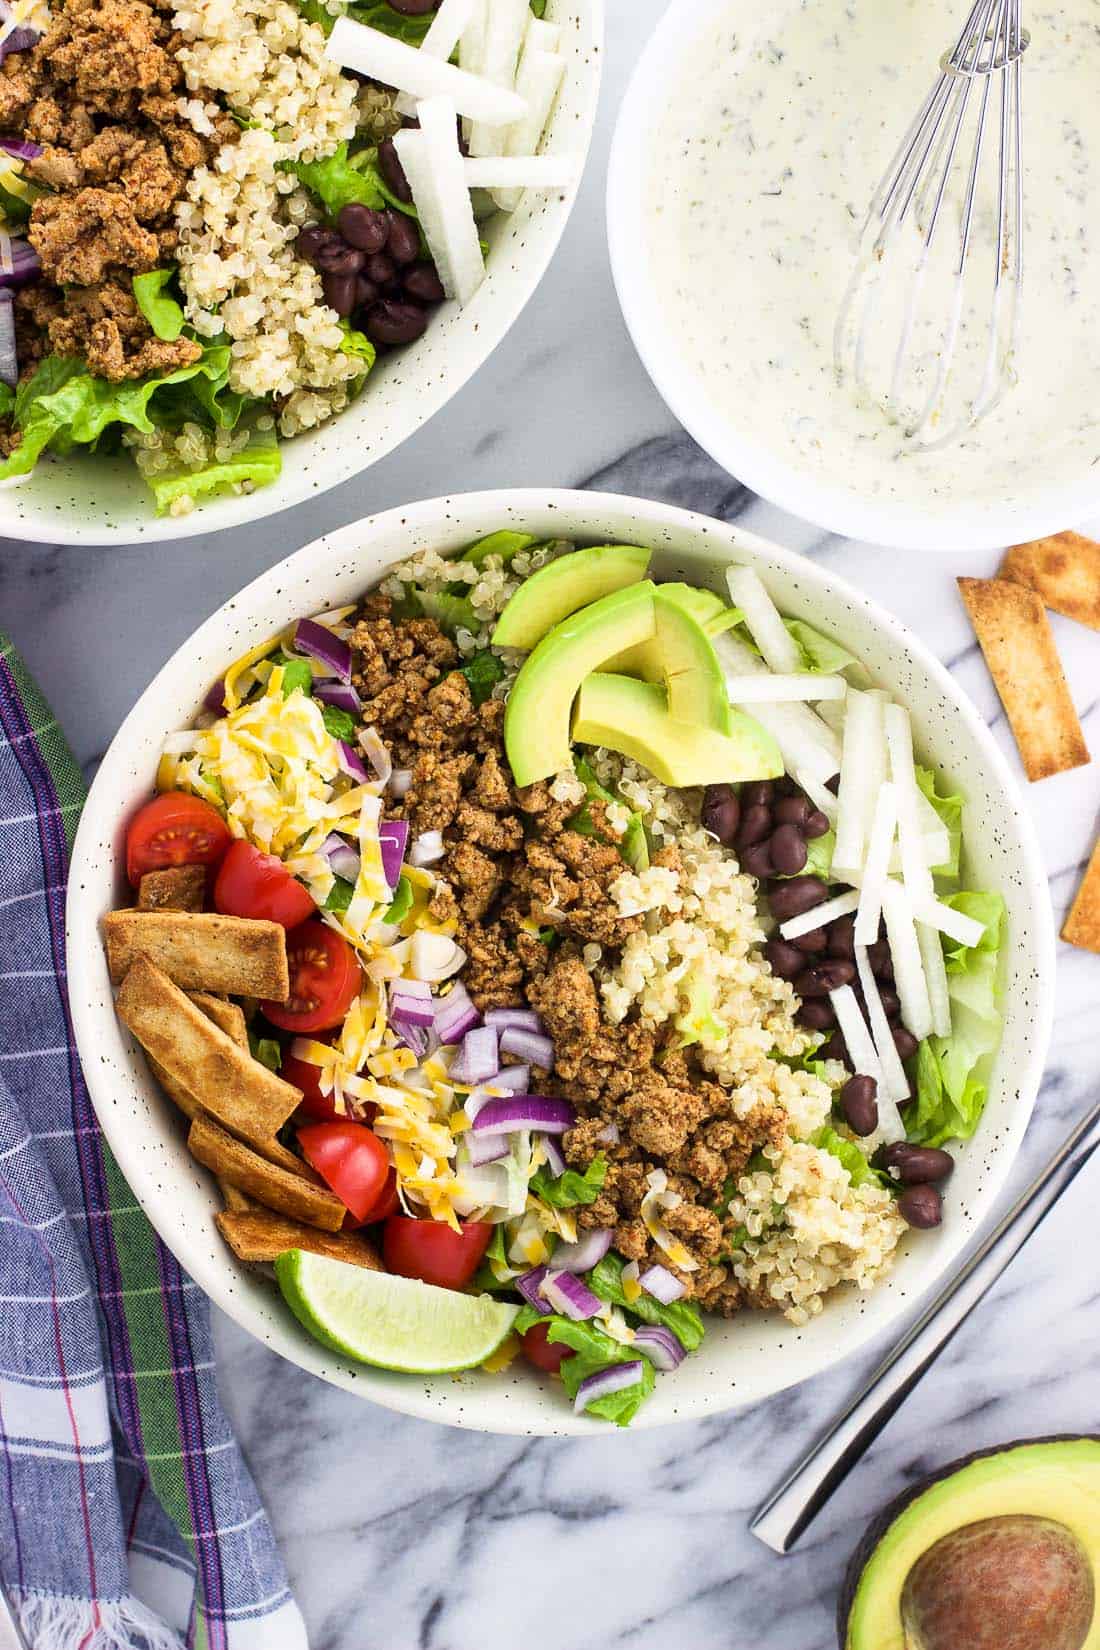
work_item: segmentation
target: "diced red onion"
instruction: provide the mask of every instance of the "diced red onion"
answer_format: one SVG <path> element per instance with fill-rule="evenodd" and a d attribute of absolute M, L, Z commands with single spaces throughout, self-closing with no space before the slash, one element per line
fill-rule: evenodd
<path fill-rule="evenodd" d="M 350 647 L 330 630 L 311 619 L 302 619 L 296 624 L 293 646 L 299 652 L 316 659 L 344 682 L 349 682 L 351 678 L 352 659 Z"/>
<path fill-rule="evenodd" d="M 683 1361 L 686 1355 L 684 1347 L 672 1330 L 662 1325 L 647 1325 L 637 1330 L 633 1344 L 638 1349 L 643 1351 L 657 1370 L 666 1373 L 674 1371 Z"/>
<path fill-rule="evenodd" d="M 498 1046 L 497 1033 L 490 1027 L 471 1028 L 464 1037 L 459 1054 L 450 1068 L 450 1076 L 453 1083 L 476 1085 L 485 1083 L 498 1069 Z"/>
<path fill-rule="evenodd" d="M 216 716 L 222 716 L 225 712 L 225 689 L 224 678 L 219 678 L 209 690 L 204 699 L 204 708 Z"/>
<path fill-rule="evenodd" d="M 543 1034 L 512 1026 L 506 1029 L 501 1035 L 500 1044 L 501 1052 L 511 1054 L 521 1061 L 548 1071 L 553 1069 L 554 1053 L 552 1040 Z"/>
<path fill-rule="evenodd" d="M 446 1045 L 460 1042 L 467 1032 L 479 1024 L 480 1016 L 465 987 L 461 982 L 457 982 L 449 994 L 435 1006 L 435 1028 L 441 1042 Z"/>
<path fill-rule="evenodd" d="M 590 1271 L 607 1253 L 611 1246 L 613 1234 L 610 1228 L 592 1230 L 576 1242 L 561 1244 L 554 1250 L 553 1263 L 555 1270 L 579 1274 Z"/>
<path fill-rule="evenodd" d="M 466 1133 L 467 1148 L 470 1165 L 476 1167 L 499 1160 L 507 1156 L 511 1148 L 510 1140 L 507 1135 L 490 1133 L 478 1134 L 471 1130 Z"/>
<path fill-rule="evenodd" d="M 667 1268 L 657 1263 L 640 1276 L 639 1282 L 644 1291 L 663 1304 L 668 1305 L 684 1296 L 686 1285 Z"/>
<path fill-rule="evenodd" d="M 405 1044 L 419 1058 L 423 1057 L 428 1051 L 431 1039 L 431 1031 L 403 1012 L 393 1012 L 390 1018 L 391 1027 Z"/>
<path fill-rule="evenodd" d="M 574 1411 L 581 1414 L 590 1403 L 634 1385 L 642 1379 L 644 1367 L 640 1359 L 626 1363 L 613 1364 L 586 1378 L 579 1386 L 574 1401 Z"/>
<path fill-rule="evenodd" d="M 19 373 L 11 292 L 0 289 L 0 381 L 14 389 L 18 384 Z"/>
<path fill-rule="evenodd" d="M 43 151 L 42 146 L 30 140 L 20 140 L 7 137 L 0 137 L 0 150 L 20 160 L 32 160 L 42 155 Z M 2 44 L 7 45 L 12 36 L 8 36 Z M 31 31 L 36 41 L 38 37 L 36 31 Z"/>
<path fill-rule="evenodd" d="M 435 1020 L 435 1009 L 430 997 L 426 1000 L 422 997 L 414 994 L 407 989 L 410 982 L 395 980 L 390 985 L 390 1018 L 395 1019 L 399 1016 L 409 1023 L 424 1028 L 432 1027 Z"/>
<path fill-rule="evenodd" d="M 322 846 L 322 852 L 335 875 L 353 884 L 357 881 L 360 872 L 361 862 L 359 853 L 347 840 L 336 833 L 331 833 Z"/>
<path fill-rule="evenodd" d="M 571 1272 L 555 1270 L 547 1273 L 541 1284 L 541 1293 L 554 1310 L 575 1321 L 587 1320 L 597 1315 L 603 1304 L 598 1296 L 578 1277 Z"/>
<path fill-rule="evenodd" d="M 547 1274 L 548 1269 L 546 1265 L 540 1265 L 516 1278 L 513 1285 L 531 1307 L 543 1315 L 550 1315 L 552 1309 L 540 1293 L 540 1287 Z"/>
<path fill-rule="evenodd" d="M 570 1102 L 554 1097 L 524 1094 L 489 1099 L 479 1112 L 473 1126 L 477 1130 L 495 1130 L 507 1132 L 529 1128 L 557 1134 L 563 1133 L 574 1125 L 575 1115 Z"/>
<path fill-rule="evenodd" d="M 540 1139 L 544 1149 L 547 1165 L 553 1178 L 557 1178 L 564 1174 L 566 1169 L 566 1162 L 558 1144 L 554 1137 L 548 1134 L 541 1134 Z"/>
<path fill-rule="evenodd" d="M 418 978 L 403 977 L 393 982 L 395 988 L 403 994 L 426 1003 L 431 1002 L 432 998 L 431 984 Z"/>
<path fill-rule="evenodd" d="M 21 24 L 7 30 L 0 42 L 0 64 L 9 53 L 25 50 L 37 44 L 41 37 L 41 31 L 30 24 Z M 5 0 L 0 3 L 0 23 L 6 26 L 11 20 L 11 6 Z"/>
<path fill-rule="evenodd" d="M 620 1139 L 620 1131 L 617 1123 L 611 1122 L 601 1129 L 596 1137 L 599 1142 L 611 1145 L 618 1144 Z"/>
<path fill-rule="evenodd" d="M 369 782 L 370 776 L 366 767 L 358 753 L 348 744 L 343 741 L 338 741 L 341 768 L 347 775 L 359 782 Z"/>
<path fill-rule="evenodd" d="M 488 1086 L 514 1093 L 527 1093 L 530 1075 L 528 1066 L 521 1064 L 502 1067 L 488 1082 Z"/>
<path fill-rule="evenodd" d="M 408 852 L 408 863 L 418 868 L 425 868 L 436 863 L 443 858 L 445 852 L 441 831 L 426 831 L 416 838 Z"/>
<path fill-rule="evenodd" d="M 487 1011 L 485 1017 L 485 1023 L 494 1026 L 501 1032 L 511 1028 L 517 1028 L 541 1034 L 543 1027 L 541 1018 L 535 1010 L 516 1008 L 495 1008 Z"/>
<path fill-rule="evenodd" d="M 350 683 L 338 681 L 322 681 L 314 687 L 314 697 L 326 704 L 354 715 L 359 714 L 362 708 L 360 696 Z"/>
<path fill-rule="evenodd" d="M 408 768 L 394 768 L 391 772 L 389 783 L 391 794 L 396 798 L 402 798 L 407 794 L 411 787 L 413 779 L 413 770 Z"/>
<path fill-rule="evenodd" d="M 390 887 L 395 888 L 399 879 L 409 835 L 409 826 L 406 820 L 388 820 L 381 823 L 379 827 L 379 835 L 383 872 Z"/>

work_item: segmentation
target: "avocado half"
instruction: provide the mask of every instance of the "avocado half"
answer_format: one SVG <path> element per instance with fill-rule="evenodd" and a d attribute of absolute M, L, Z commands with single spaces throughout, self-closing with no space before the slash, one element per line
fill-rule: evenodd
<path fill-rule="evenodd" d="M 1016 1515 L 1050 1520 L 1068 1528 L 1086 1551 L 1100 1590 L 1100 1438 L 1060 1435 L 1014 1443 L 961 1458 L 905 1491 L 872 1522 L 851 1558 L 841 1590 L 838 1608 L 838 1639 L 840 1650 L 907 1650 L 901 1619 L 901 1598 L 906 1579 L 915 1562 L 944 1536 L 978 1521 Z M 1081 1650 L 1100 1650 L 1100 1613 L 1098 1609 Z"/>

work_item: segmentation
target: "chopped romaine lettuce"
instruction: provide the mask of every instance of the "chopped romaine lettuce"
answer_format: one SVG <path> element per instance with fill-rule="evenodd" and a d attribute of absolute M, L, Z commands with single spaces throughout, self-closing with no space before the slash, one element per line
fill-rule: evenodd
<path fill-rule="evenodd" d="M 253 1058 L 273 1072 L 279 1072 L 282 1064 L 282 1048 L 277 1039 L 257 1036 L 250 1028 L 248 1035 L 250 1048 Z"/>
<path fill-rule="evenodd" d="M 500 530 L 478 541 L 463 552 L 461 559 L 464 563 L 481 568 L 491 555 L 499 557 L 503 566 L 508 566 L 516 554 L 539 542 L 533 535 L 507 530 Z"/>
<path fill-rule="evenodd" d="M 150 475 L 146 478 L 155 496 L 158 514 L 166 514 L 178 500 L 189 498 L 193 503 L 230 489 L 247 487 L 250 491 L 275 481 L 281 472 L 281 455 L 275 432 L 254 430 L 246 447 L 224 459 L 216 459 L 201 469 Z"/>
<path fill-rule="evenodd" d="M 475 632 L 480 625 L 469 595 L 457 595 L 446 590 L 432 591 L 411 586 L 408 592 L 417 603 L 421 611 L 436 622 L 442 629 L 453 635 L 461 627 Z"/>
<path fill-rule="evenodd" d="M 867 670 L 856 656 L 837 642 L 801 620 L 783 618 L 783 624 L 798 646 L 801 655 L 800 668 L 805 671 L 828 674 L 847 674 L 854 683 L 863 684 L 869 680 Z"/>
<path fill-rule="evenodd" d="M 323 721 L 326 729 L 332 737 L 347 742 L 355 738 L 355 721 L 351 713 L 332 705 L 322 703 L 321 707 Z"/>
<path fill-rule="evenodd" d="M 914 769 L 918 786 L 939 816 L 948 834 L 950 845 L 949 859 L 943 864 L 931 868 L 937 876 L 954 878 L 959 875 L 962 831 L 963 799 L 960 795 L 942 796 L 937 793 L 935 773 L 918 765 Z"/>
<path fill-rule="evenodd" d="M 577 776 L 585 786 L 587 794 L 585 805 L 569 820 L 569 828 L 585 836 L 595 835 L 595 829 L 589 810 L 591 802 L 600 802 L 606 805 L 621 804 L 621 799 L 601 784 L 589 762 L 583 757 L 576 760 L 575 769 Z M 648 841 L 641 816 L 633 811 L 618 846 L 623 858 L 636 871 L 645 870 L 650 864 Z"/>
<path fill-rule="evenodd" d="M 824 1125 L 811 1136 L 810 1143 L 815 1146 L 830 1153 L 847 1169 L 853 1186 L 857 1188 L 865 1184 L 876 1184 L 893 1190 L 894 1184 L 888 1176 L 873 1167 L 860 1147 L 854 1142 L 843 1137 L 829 1125 Z"/>
<path fill-rule="evenodd" d="M 945 952 L 952 1025 L 950 1038 L 930 1037 L 921 1042 L 916 1058 L 916 1105 L 907 1122 L 909 1140 L 938 1147 L 953 1139 L 967 1139 L 974 1134 L 986 1102 L 988 1065 L 1000 1039 L 1002 1022 L 997 977 L 1005 909 L 1002 895 L 962 891 L 947 898 L 944 902 L 986 924 L 982 939 L 973 948 L 949 944 Z"/>
<path fill-rule="evenodd" d="M 552 1177 L 545 1168 L 539 1168 L 531 1178 L 530 1189 L 534 1195 L 556 1208 L 568 1208 L 592 1204 L 600 1194 L 607 1171 L 606 1160 L 597 1153 L 583 1173 L 568 1168 L 560 1177 Z"/>
<path fill-rule="evenodd" d="M 364 159 L 372 151 L 364 151 L 349 160 L 348 145 L 345 141 L 328 157 L 312 162 L 298 161 L 287 164 L 305 188 L 319 200 L 327 217 L 334 221 L 345 205 L 360 204 L 376 210 L 382 209 L 386 203 L 376 169 Z"/>
<path fill-rule="evenodd" d="M 297 690 L 310 696 L 312 690 L 313 677 L 309 659 L 294 657 L 284 657 L 278 660 L 283 670 L 282 690 L 284 698 L 288 697 Z"/>
<path fill-rule="evenodd" d="M 488 650 L 482 650 L 474 655 L 460 670 L 467 682 L 474 705 L 478 707 L 491 697 L 493 687 L 504 677 L 504 665 L 497 655 Z"/>
<path fill-rule="evenodd" d="M 339 914 L 347 911 L 354 895 L 354 885 L 346 879 L 336 875 L 332 887 L 323 904 L 323 909 Z"/>
<path fill-rule="evenodd" d="M 184 323 L 184 312 L 178 301 L 164 290 L 173 281 L 176 273 L 175 268 L 163 268 L 132 277 L 132 286 L 136 304 L 159 340 L 174 341 L 180 337 Z"/>
<path fill-rule="evenodd" d="M 683 982 L 682 996 L 686 997 L 686 1005 L 677 1016 L 674 1023 L 681 1035 L 679 1047 L 686 1047 L 699 1042 L 706 1036 L 711 1047 L 718 1046 L 728 1039 L 728 1028 L 714 1016 L 713 988 L 710 983 L 692 971 Z"/>
<path fill-rule="evenodd" d="M 395 925 L 402 921 L 412 907 L 414 895 L 412 885 L 408 878 L 400 875 L 393 901 L 380 920 Z"/>
<path fill-rule="evenodd" d="M 689 1301 L 678 1300 L 665 1305 L 643 1290 L 635 1300 L 628 1300 L 622 1287 L 623 1258 L 610 1251 L 587 1275 L 588 1285 L 600 1299 L 621 1308 L 627 1313 L 649 1324 L 662 1325 L 670 1329 L 689 1353 L 697 1350 L 705 1335 L 705 1328 L 699 1308 Z"/>
<path fill-rule="evenodd" d="M 642 1367 L 641 1377 L 635 1384 L 589 1404 L 585 1413 L 623 1426 L 627 1426 L 654 1388 L 654 1369 L 642 1351 L 616 1341 L 606 1334 L 591 1321 L 578 1322 L 556 1315 L 542 1315 L 527 1305 L 518 1314 L 513 1327 L 514 1332 L 521 1335 L 537 1324 L 546 1324 L 548 1341 L 569 1346 L 575 1354 L 562 1362 L 561 1379 L 570 1398 L 575 1398 L 582 1381 L 612 1365 L 639 1361 Z"/>
<path fill-rule="evenodd" d="M 375 364 L 376 356 L 375 347 L 364 333 L 352 327 L 345 319 L 340 322 L 343 337 L 340 348 L 342 353 L 358 358 L 363 362 L 362 377 L 366 376 Z"/>

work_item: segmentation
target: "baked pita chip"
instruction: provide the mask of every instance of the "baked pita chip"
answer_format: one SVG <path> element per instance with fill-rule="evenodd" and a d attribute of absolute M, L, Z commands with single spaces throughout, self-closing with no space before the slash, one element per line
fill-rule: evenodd
<path fill-rule="evenodd" d="M 958 586 L 995 685 L 1005 709 L 1029 781 L 1035 782 L 1091 761 L 1042 601 L 1034 591 L 1006 579 L 958 578 Z"/>
<path fill-rule="evenodd" d="M 191 1116 L 195 1107 L 219 1120 L 234 1133 L 280 1163 L 293 1157 L 274 1137 L 301 1101 L 301 1092 L 271 1072 L 216 1024 L 147 957 L 139 957 L 125 977 L 116 1002 L 119 1015 L 156 1064 L 172 1081 L 171 1096 Z M 192 1103 L 179 1099 L 180 1092 Z"/>
<path fill-rule="evenodd" d="M 1047 608 L 1100 631 L 1100 544 L 1075 532 L 1067 531 L 1042 539 L 1010 548 L 1003 560 L 997 576 L 1028 587 L 1037 593 Z"/>
<path fill-rule="evenodd" d="M 141 877 L 138 895 L 138 909 L 142 911 L 169 910 L 201 912 L 204 903 L 206 884 L 206 867 L 202 865 L 182 865 L 149 872 Z"/>
<path fill-rule="evenodd" d="M 290 996 L 285 931 L 278 923 L 208 913 L 122 910 L 107 914 L 104 924 L 109 969 L 114 984 L 122 982 L 139 956 L 147 956 L 180 988 L 239 996 L 249 996 L 283 1002 Z"/>
<path fill-rule="evenodd" d="M 329 1232 L 339 1232 L 347 1211 L 344 1204 L 333 1193 L 269 1161 L 222 1128 L 209 1117 L 201 1114 L 193 1120 L 188 1137 L 188 1148 L 196 1159 L 215 1174 L 268 1208 Z"/>
<path fill-rule="evenodd" d="M 1100 954 L 1100 841 L 1094 850 L 1080 886 L 1061 932 L 1062 937 L 1067 943 Z"/>
<path fill-rule="evenodd" d="M 190 999 L 205 1015 L 241 1048 L 248 1048 L 248 1032 L 244 1012 L 238 1004 L 227 999 L 207 992 L 188 992 Z"/>
<path fill-rule="evenodd" d="M 226 1211 L 233 1213 L 255 1210 L 259 1207 L 254 1201 L 238 1188 L 232 1185 L 221 1177 L 216 1177 L 218 1187 L 224 1201 Z"/>
<path fill-rule="evenodd" d="M 301 1249 L 372 1270 L 382 1270 L 382 1264 L 376 1251 L 367 1238 L 357 1232 L 330 1233 L 308 1226 L 267 1209 L 253 1207 L 243 1210 L 229 1209 L 214 1216 L 217 1226 L 236 1256 L 242 1261 L 272 1263 L 280 1254 L 292 1249 Z"/>

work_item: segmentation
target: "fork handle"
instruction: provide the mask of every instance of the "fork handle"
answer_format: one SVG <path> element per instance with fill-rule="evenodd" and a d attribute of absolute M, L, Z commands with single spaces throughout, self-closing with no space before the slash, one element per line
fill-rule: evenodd
<path fill-rule="evenodd" d="M 757 1512 L 750 1524 L 751 1532 L 780 1554 L 788 1552 L 835 1492 L 932 1363 L 1070 1185 L 1100 1145 L 1100 1107 L 1095 1106 L 1008 1213 L 955 1276 L 937 1294 L 895 1348 L 873 1372 L 856 1398 L 816 1443 Z"/>

